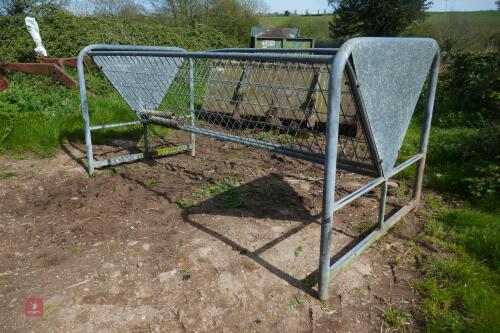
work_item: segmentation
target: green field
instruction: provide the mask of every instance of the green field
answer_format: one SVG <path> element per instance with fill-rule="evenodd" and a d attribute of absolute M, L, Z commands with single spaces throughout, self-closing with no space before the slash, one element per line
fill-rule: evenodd
<path fill-rule="evenodd" d="M 494 46 L 495 40 L 497 48 L 500 38 L 500 11 L 480 11 L 476 12 L 460 12 L 438 13 L 430 13 L 429 17 L 423 22 L 417 25 L 410 27 L 404 35 L 421 37 L 426 36 L 433 37 L 442 42 L 445 38 L 453 38 L 456 42 L 456 47 L 463 51 L 484 49 L 489 46 Z M 260 20 L 260 24 L 267 27 L 296 27 L 300 28 L 302 37 L 312 37 L 319 41 L 331 40 L 329 32 L 328 25 L 333 16 L 331 15 L 316 15 L 304 16 L 300 15 L 280 16 L 263 16 Z"/>
<path fill-rule="evenodd" d="M 261 17 L 260 22 L 261 25 L 267 27 L 298 27 L 301 31 L 301 36 L 306 37 L 311 37 L 317 40 L 330 40 L 328 25 L 332 18 L 332 15 L 307 16 L 295 15 L 291 15 L 289 16 L 265 16 Z"/>

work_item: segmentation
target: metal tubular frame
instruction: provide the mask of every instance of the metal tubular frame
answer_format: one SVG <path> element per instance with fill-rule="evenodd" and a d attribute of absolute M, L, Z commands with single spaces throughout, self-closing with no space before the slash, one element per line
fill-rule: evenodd
<path fill-rule="evenodd" d="M 427 73 L 427 89 L 424 121 L 421 132 L 421 139 L 418 153 L 400 164 L 384 172 L 375 139 L 356 76 L 356 71 L 351 60 L 358 46 L 368 40 L 389 40 L 383 39 L 360 38 L 348 41 L 339 49 L 222 49 L 200 52 L 188 52 L 182 49 L 174 48 L 127 46 L 93 45 L 83 48 L 78 57 L 78 75 L 88 163 L 88 170 L 90 174 L 94 173 L 94 168 L 136 160 L 148 155 L 147 119 L 131 122 L 91 126 L 90 124 L 83 68 L 85 56 L 107 56 L 171 58 L 187 59 L 188 69 L 189 110 L 190 122 L 177 127 L 191 134 L 190 144 L 180 146 L 176 152 L 191 150 L 191 155 L 195 157 L 195 135 L 198 134 L 261 148 L 324 164 L 323 205 L 321 231 L 318 282 L 318 295 L 321 300 L 327 300 L 330 275 L 338 272 L 350 261 L 381 236 L 402 217 L 417 206 L 420 198 L 427 147 L 428 143 L 439 68 L 440 54 L 436 43 L 431 40 L 432 64 Z M 324 64 L 329 66 L 327 111 L 324 155 L 295 149 L 278 144 L 198 127 L 195 122 L 195 72 L 193 59 L 225 59 L 233 61 L 258 61 Z M 339 259 L 332 263 L 331 258 L 332 232 L 335 212 L 379 186 L 380 188 L 378 223 L 375 229 Z M 337 149 L 339 145 L 342 89 L 344 74 L 346 72 L 351 84 L 352 92 L 366 138 L 375 166 L 374 170 L 364 170 L 339 159 Z M 91 131 L 101 129 L 139 124 L 144 125 L 144 153 L 122 156 L 106 160 L 94 161 L 92 148 Z M 387 219 L 385 211 L 387 196 L 387 188 L 389 179 L 415 163 L 417 167 L 412 200 Z M 358 189 L 336 201 L 335 196 L 337 167 L 361 174 L 369 175 L 374 178 Z M 402 38 L 395 38 L 395 43 L 400 42 Z"/>
<path fill-rule="evenodd" d="M 434 56 L 428 76 L 429 80 L 425 108 L 425 119 L 422 127 L 420 148 L 418 154 L 397 166 L 388 174 L 382 174 L 376 179 L 335 203 L 334 201 L 336 168 L 336 163 L 330 163 L 332 158 L 327 158 L 325 166 L 320 254 L 319 273 L 319 298 L 325 301 L 328 297 L 329 278 L 331 273 L 337 273 L 349 262 L 380 237 L 402 217 L 417 206 L 419 201 L 422 187 L 423 173 L 427 148 L 439 70 L 440 57 L 439 49 Z M 332 264 L 330 260 L 331 256 L 331 241 L 334 218 L 334 212 L 373 188 L 381 184 L 381 192 L 378 227 L 350 250 Z M 338 120 L 340 109 L 340 88 L 343 70 L 347 65 L 356 44 L 350 41 L 344 44 L 338 52 L 335 58 L 330 79 L 330 86 L 332 90 L 330 96 L 327 129 L 327 156 L 336 156 L 337 141 L 339 136 L 338 129 L 339 125 Z M 387 184 L 390 178 L 418 161 L 415 185 L 412 200 L 385 221 L 385 210 L 387 194 Z"/>
<path fill-rule="evenodd" d="M 77 58 L 78 79 L 81 101 L 81 105 L 84 128 L 84 134 L 86 145 L 86 151 L 88 172 L 91 176 L 94 172 L 95 168 L 99 168 L 109 166 L 130 162 L 149 157 L 152 153 L 149 151 L 148 128 L 148 123 L 141 120 L 110 124 L 90 125 L 90 118 L 88 108 L 86 86 L 84 71 L 85 61 L 85 57 L 94 49 L 98 49 L 102 51 L 126 51 L 132 48 L 139 52 L 155 52 L 168 50 L 170 52 L 187 52 L 183 49 L 174 47 L 137 46 L 117 45 L 90 45 L 81 50 Z M 142 153 L 130 154 L 102 160 L 94 160 L 92 144 L 91 132 L 95 130 L 106 129 L 127 126 L 133 126 L 143 123 L 144 148 Z M 182 145 L 173 149 L 173 153 L 177 153 L 188 150 L 191 150 L 193 157 L 195 150 L 195 139 L 194 134 L 191 137 L 191 143 L 187 145 Z M 163 154 L 156 152 L 155 156 L 165 156 L 173 154 L 171 153 Z"/>

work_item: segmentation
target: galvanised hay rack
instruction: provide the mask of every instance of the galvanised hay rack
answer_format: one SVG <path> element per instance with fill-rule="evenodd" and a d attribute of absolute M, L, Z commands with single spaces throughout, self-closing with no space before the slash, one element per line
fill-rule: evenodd
<path fill-rule="evenodd" d="M 203 135 L 269 150 L 324 165 L 323 203 L 319 266 L 319 299 L 327 299 L 330 274 L 337 272 L 378 238 L 407 213 L 417 207 L 420 197 L 440 60 L 438 44 L 432 39 L 416 38 L 366 38 L 350 39 L 338 49 L 223 49 L 199 52 L 188 52 L 181 48 L 166 47 L 103 45 L 90 45 L 81 51 L 78 58 L 78 73 L 89 173 L 93 173 L 95 168 L 132 161 L 154 154 L 148 151 L 148 124 L 157 124 L 191 133 L 190 143 L 177 147 L 174 152 L 189 151 L 195 156 L 195 134 Z M 331 263 L 331 239 L 335 212 L 376 187 L 381 190 L 377 228 L 335 262 Z M 114 124 L 90 125 L 84 71 L 84 59 L 89 55 L 136 115 L 138 121 Z M 142 123 L 144 130 L 144 152 L 101 160 L 94 160 L 91 133 L 95 130 Z M 417 168 L 411 201 L 386 219 L 385 214 L 388 180 L 399 172 L 416 162 Z M 424 118 L 418 154 L 397 165 L 398 154 L 426 80 L 427 84 Z M 372 177 L 367 183 L 351 193 L 335 201 L 335 179 L 337 168 Z"/>

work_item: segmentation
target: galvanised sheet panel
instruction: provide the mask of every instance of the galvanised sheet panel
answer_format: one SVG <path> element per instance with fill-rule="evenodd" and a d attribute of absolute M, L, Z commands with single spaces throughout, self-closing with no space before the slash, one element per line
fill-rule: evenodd
<path fill-rule="evenodd" d="M 183 61 L 183 58 L 168 57 L 130 56 L 103 56 L 95 55 L 93 58 L 96 64 L 110 81 L 131 108 L 137 113 L 143 110 L 156 110 L 161 103 L 174 79 L 179 68 Z"/>
<path fill-rule="evenodd" d="M 385 174 L 389 174 L 395 164 L 400 149 L 434 57 L 438 50 L 437 43 L 433 39 L 409 38 L 357 38 L 352 50 L 352 56 L 361 94 L 379 156 L 382 161 L 382 168 Z"/>

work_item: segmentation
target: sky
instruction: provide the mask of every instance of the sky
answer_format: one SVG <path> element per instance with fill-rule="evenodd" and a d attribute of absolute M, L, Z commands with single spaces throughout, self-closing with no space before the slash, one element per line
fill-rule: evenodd
<path fill-rule="evenodd" d="M 327 5 L 328 1 L 326 0 L 264 0 L 270 7 L 269 12 L 283 12 L 287 10 L 294 12 L 296 9 L 298 13 L 304 13 L 306 9 L 312 14 L 318 13 L 318 9 L 321 13 L 326 9 L 329 13 L 332 9 Z M 489 10 L 496 10 L 495 0 L 433 0 L 434 4 L 431 9 L 431 11 L 466 11 Z"/>

